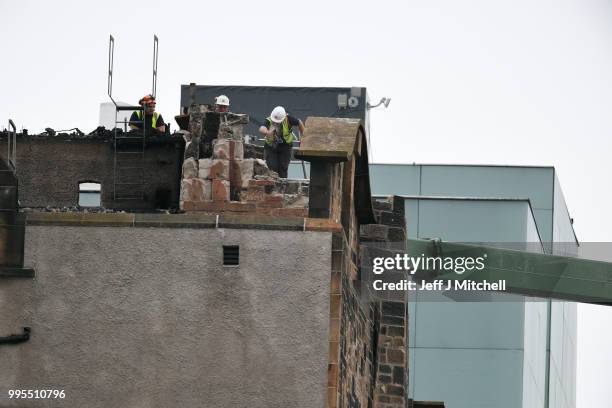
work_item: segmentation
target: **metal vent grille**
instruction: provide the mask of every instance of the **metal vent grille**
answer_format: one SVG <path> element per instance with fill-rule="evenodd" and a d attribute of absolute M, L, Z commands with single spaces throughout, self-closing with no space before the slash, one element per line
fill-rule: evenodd
<path fill-rule="evenodd" d="M 239 266 L 239 245 L 232 245 L 230 246 L 223 246 L 223 266 Z"/>

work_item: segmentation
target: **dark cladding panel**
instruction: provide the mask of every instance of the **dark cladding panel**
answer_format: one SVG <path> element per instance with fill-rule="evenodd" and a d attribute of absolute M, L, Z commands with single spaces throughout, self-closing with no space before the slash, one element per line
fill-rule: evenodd
<path fill-rule="evenodd" d="M 281 105 L 291 114 L 305 121 L 307 117 L 312 116 L 347 118 L 356 118 L 367 122 L 366 113 L 366 88 L 316 87 L 279 87 L 257 86 L 219 86 L 197 85 L 195 92 L 195 103 L 200 104 L 213 104 L 215 97 L 222 94 L 228 96 L 230 100 L 232 112 L 249 114 L 250 122 L 246 129 L 246 133 L 252 135 L 258 135 L 258 127 L 262 125 L 274 107 Z M 181 85 L 181 106 L 190 106 L 190 99 L 189 85 Z M 339 95 L 346 95 L 347 108 L 338 108 Z M 360 94 L 353 99 L 350 99 L 353 94 Z M 349 106 L 348 103 L 357 105 Z"/>

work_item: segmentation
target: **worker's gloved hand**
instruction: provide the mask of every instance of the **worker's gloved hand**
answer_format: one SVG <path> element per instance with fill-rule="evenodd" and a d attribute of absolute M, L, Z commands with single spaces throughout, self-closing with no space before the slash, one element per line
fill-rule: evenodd
<path fill-rule="evenodd" d="M 275 139 L 275 129 L 269 129 L 266 135 L 266 141 L 270 143 L 272 143 Z"/>

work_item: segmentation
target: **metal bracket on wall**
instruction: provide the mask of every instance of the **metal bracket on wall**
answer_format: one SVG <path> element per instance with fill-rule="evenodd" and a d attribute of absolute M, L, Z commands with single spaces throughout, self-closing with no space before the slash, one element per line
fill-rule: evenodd
<path fill-rule="evenodd" d="M 21 334 L 13 334 L 8 336 L 2 337 L 0 337 L 0 344 L 17 344 L 25 342 L 29 340 L 30 339 L 31 329 L 30 327 L 23 327 L 23 333 Z"/>
<path fill-rule="evenodd" d="M 0 278 L 35 278 L 35 273 L 34 269 L 30 268 L 10 267 L 4 266 L 0 266 Z"/>

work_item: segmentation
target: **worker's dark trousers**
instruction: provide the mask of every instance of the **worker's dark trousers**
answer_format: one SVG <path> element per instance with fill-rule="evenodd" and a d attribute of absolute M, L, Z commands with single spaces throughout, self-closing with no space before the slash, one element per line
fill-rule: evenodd
<path fill-rule="evenodd" d="M 276 147 L 266 144 L 264 148 L 264 156 L 266 163 L 270 169 L 278 173 L 279 177 L 283 178 L 287 178 L 288 167 L 291 159 L 292 149 L 292 144 L 280 143 Z"/>

